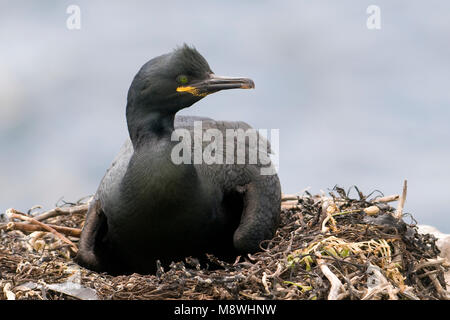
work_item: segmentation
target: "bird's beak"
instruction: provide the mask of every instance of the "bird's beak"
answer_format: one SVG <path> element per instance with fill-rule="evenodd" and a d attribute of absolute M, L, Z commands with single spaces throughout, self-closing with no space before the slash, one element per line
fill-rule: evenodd
<path fill-rule="evenodd" d="M 193 95 L 198 96 L 205 96 L 209 94 L 217 92 L 221 90 L 234 89 L 252 89 L 256 87 L 252 79 L 246 78 L 237 78 L 217 76 L 214 74 L 210 74 L 208 79 L 204 80 L 195 81 L 190 84 L 186 86 L 181 86 L 177 88 L 177 92 L 187 92 Z"/>

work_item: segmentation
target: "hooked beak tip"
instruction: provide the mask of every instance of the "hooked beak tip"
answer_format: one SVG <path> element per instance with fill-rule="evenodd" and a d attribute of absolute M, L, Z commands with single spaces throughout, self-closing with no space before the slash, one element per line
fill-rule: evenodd
<path fill-rule="evenodd" d="M 249 79 L 248 78 L 246 82 L 242 84 L 241 88 L 244 89 L 255 89 L 255 85 L 253 80 Z"/>

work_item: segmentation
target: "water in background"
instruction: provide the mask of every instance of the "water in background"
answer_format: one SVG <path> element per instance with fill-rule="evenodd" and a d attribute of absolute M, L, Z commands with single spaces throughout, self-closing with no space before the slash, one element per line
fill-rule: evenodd
<path fill-rule="evenodd" d="M 403 179 L 408 178 L 409 188 L 405 210 L 414 214 L 419 223 L 435 225 L 443 232 L 450 232 L 449 198 L 450 164 L 450 89 L 450 24 L 448 17 L 450 1 L 375 1 L 381 10 L 381 30 L 369 30 L 366 25 L 368 7 L 373 1 L 260 1 L 196 2 L 188 5 L 182 1 L 159 2 L 127 1 L 84 1 L 0 1 L 0 212 L 11 206 L 23 211 L 36 204 L 51 208 L 60 197 L 70 202 L 93 193 L 127 134 L 124 111 L 127 91 L 134 75 L 144 62 L 185 42 L 194 45 L 208 60 L 214 72 L 223 75 L 252 77 L 256 84 L 256 90 L 223 92 L 206 98 L 181 114 L 201 115 L 223 120 L 244 120 L 256 128 L 280 128 L 280 177 L 284 193 L 295 193 L 309 186 L 314 194 L 338 184 L 347 188 L 355 184 L 366 193 L 378 188 L 386 194 L 400 193 Z M 66 9 L 73 3 L 81 8 L 81 30 L 68 30 Z"/>

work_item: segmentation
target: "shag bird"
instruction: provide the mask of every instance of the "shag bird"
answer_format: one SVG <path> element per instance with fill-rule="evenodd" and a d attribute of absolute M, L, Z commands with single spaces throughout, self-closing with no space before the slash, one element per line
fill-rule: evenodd
<path fill-rule="evenodd" d="M 245 162 L 218 161 L 207 164 L 203 161 L 190 163 L 173 161 L 174 150 L 181 144 L 172 137 L 181 128 L 190 135 L 182 138 L 183 142 L 194 141 L 196 123 L 201 123 L 202 132 L 212 129 L 225 136 L 229 129 L 246 131 L 252 127 L 244 122 L 215 121 L 209 118 L 197 117 L 174 116 L 179 110 L 189 107 L 207 95 L 223 90 L 239 88 L 246 89 L 254 88 L 253 80 L 246 78 L 217 77 L 211 70 L 207 62 L 195 48 L 184 45 L 167 54 L 156 57 L 144 64 L 133 80 L 127 96 L 126 116 L 130 139 L 124 145 L 103 178 L 89 206 L 79 245 L 79 251 L 75 259 L 79 264 L 92 270 L 118 274 L 139 273 L 146 274 L 155 272 L 158 259 L 164 265 L 192 256 L 197 257 L 210 253 L 225 259 L 260 250 L 260 242 L 272 238 L 279 222 L 281 192 L 277 174 L 261 175 L 261 168 L 271 166 L 270 160 L 264 163 L 260 161 L 249 163 L 250 154 L 256 150 L 248 137 L 243 144 L 235 134 L 231 142 L 227 139 L 224 144 L 234 148 L 232 161 L 237 159 L 239 146 L 245 148 Z M 258 155 L 269 155 L 269 147 L 257 150 Z M 186 157 L 190 150 L 195 154 L 194 142 L 192 149 L 184 149 L 179 153 Z M 268 141 L 259 134 L 259 141 Z"/>

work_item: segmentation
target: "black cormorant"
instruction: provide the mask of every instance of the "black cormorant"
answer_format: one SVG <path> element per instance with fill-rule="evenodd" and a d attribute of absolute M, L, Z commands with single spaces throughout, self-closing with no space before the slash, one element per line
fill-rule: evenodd
<path fill-rule="evenodd" d="M 119 274 L 136 272 L 145 274 L 155 272 L 157 259 L 165 265 L 188 256 L 201 256 L 206 252 L 225 258 L 258 251 L 261 241 L 272 238 L 279 222 L 281 194 L 279 179 L 276 174 L 261 175 L 262 162 L 248 164 L 248 157 L 252 147 L 245 139 L 246 164 L 232 163 L 190 163 L 175 164 L 171 157 L 173 150 L 180 141 L 173 141 L 172 134 L 175 129 L 186 129 L 193 136 L 195 121 L 201 121 L 203 130 L 214 129 L 226 136 L 226 129 L 250 129 L 249 125 L 243 122 L 214 121 L 210 118 L 175 116 L 178 111 L 190 106 L 207 95 L 221 90 L 239 88 L 255 88 L 251 79 L 219 77 L 212 72 L 206 60 L 193 48 L 184 45 L 170 53 L 159 56 L 144 64 L 133 80 L 128 93 L 126 115 L 130 139 L 124 145 L 103 178 L 95 195 L 90 203 L 76 258 L 79 264 L 93 270 Z M 232 142 L 234 148 L 239 144 L 235 138 Z M 267 154 L 268 149 L 259 151 Z"/>

